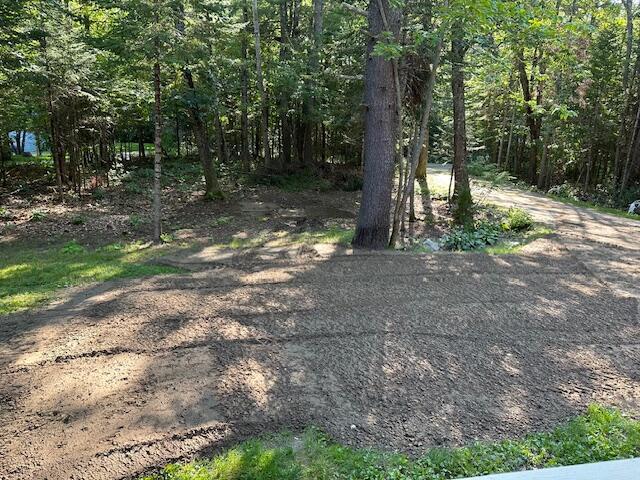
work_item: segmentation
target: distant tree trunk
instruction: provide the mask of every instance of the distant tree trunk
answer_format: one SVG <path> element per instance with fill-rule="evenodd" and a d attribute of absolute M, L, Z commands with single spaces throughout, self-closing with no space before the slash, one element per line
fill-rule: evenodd
<path fill-rule="evenodd" d="M 284 88 L 280 94 L 279 107 L 280 111 L 281 137 L 282 142 L 281 149 L 281 162 L 286 168 L 290 168 L 291 164 L 292 137 L 291 130 L 291 122 L 289 112 L 289 100 L 290 93 L 287 88 Z M 280 54 L 279 56 L 281 64 L 285 64 L 289 56 L 289 47 L 287 3 L 286 0 L 281 0 L 279 7 L 280 21 Z"/>
<path fill-rule="evenodd" d="M 305 166 L 311 166 L 314 162 L 314 148 L 313 135 L 317 122 L 317 108 L 315 94 L 316 83 L 314 79 L 314 75 L 318 75 L 320 67 L 320 53 L 322 49 L 323 41 L 323 16 L 324 0 L 313 0 L 313 19 L 312 28 L 313 46 L 310 54 L 309 65 L 309 75 L 310 79 L 307 83 L 307 87 L 308 91 L 303 103 L 304 126 L 303 147 L 303 162 Z"/>
<path fill-rule="evenodd" d="M 208 129 L 203 121 L 196 95 L 195 87 L 191 71 L 187 67 L 182 71 L 191 97 L 188 106 L 188 111 L 192 129 L 195 137 L 198 151 L 198 155 L 202 166 L 205 179 L 205 198 L 209 199 L 222 198 L 222 192 L 219 185 L 211 153 L 210 139 Z"/>
<path fill-rule="evenodd" d="M 472 208 L 472 201 L 466 162 L 466 130 L 464 84 L 464 59 L 467 48 L 465 44 L 463 28 L 461 24 L 455 24 L 452 30 L 453 35 L 451 55 L 452 69 L 452 79 L 454 146 L 453 170 L 454 174 L 454 190 L 452 201 L 454 208 L 454 221 L 460 225 L 468 225 L 473 221 Z"/>
<path fill-rule="evenodd" d="M 177 148 L 177 156 L 181 158 L 181 148 L 180 131 L 179 118 L 177 114 L 176 113 L 175 122 L 175 129 Z"/>
<path fill-rule="evenodd" d="M 364 92 L 365 123 L 364 130 L 364 173 L 362 198 L 353 245 L 356 247 L 380 249 L 388 245 L 389 235 L 391 198 L 394 163 L 396 149 L 397 105 L 393 63 L 378 55 L 373 55 L 373 50 L 378 38 L 385 29 L 382 15 L 386 14 L 392 33 L 397 35 L 400 27 L 400 12 L 389 7 L 389 0 L 379 0 L 385 11 L 381 12 L 377 0 L 370 0 L 368 14 L 369 34 L 367 52 L 367 62 L 365 71 Z"/>
<path fill-rule="evenodd" d="M 514 106 L 512 113 L 509 132 L 506 152 L 505 157 L 505 165 L 507 170 L 510 170 L 510 163 L 510 156 L 512 144 L 516 109 Z"/>
<path fill-rule="evenodd" d="M 634 28 L 633 21 L 633 0 L 622 0 L 626 14 L 625 58 L 623 68 L 623 82 L 624 104 L 620 114 L 618 135 L 614 160 L 614 184 L 620 182 L 625 183 L 624 179 L 626 163 L 623 163 L 623 159 L 627 128 L 628 117 L 630 112 L 632 95 L 630 85 L 631 56 L 633 49 L 633 32 Z M 637 66 L 640 64 L 640 51 L 639 49 Z M 624 190 L 625 186 L 620 189 Z"/>
<path fill-rule="evenodd" d="M 140 159 L 146 160 L 146 155 L 144 141 L 143 135 L 143 131 L 142 127 L 138 127 L 138 155 Z"/>
<path fill-rule="evenodd" d="M 525 103 L 526 120 L 530 132 L 531 146 L 529 162 L 529 180 L 531 184 L 535 184 L 536 180 L 538 150 L 540 138 L 540 132 L 541 126 L 539 120 L 535 118 L 534 112 L 531 106 L 532 96 L 529 79 L 526 70 L 524 59 L 524 52 L 521 48 L 516 55 L 516 60 L 519 77 Z"/>
<path fill-rule="evenodd" d="M 154 135 L 154 170 L 153 193 L 153 240 L 156 244 L 161 242 L 161 174 L 162 152 L 162 117 L 161 94 L 161 79 L 160 64 L 158 59 L 159 53 L 158 41 L 156 39 L 156 60 L 153 67 L 154 99 L 154 120 L 155 124 Z"/>
<path fill-rule="evenodd" d="M 256 69 L 256 75 L 257 85 L 260 97 L 262 109 L 261 121 L 262 143 L 264 151 L 265 168 L 269 170 L 276 168 L 272 160 L 270 147 L 268 121 L 269 113 L 269 106 L 263 79 L 262 63 L 260 37 L 260 33 L 259 14 L 257 0 L 253 0 L 253 18 L 255 47 Z"/>
<path fill-rule="evenodd" d="M 628 147 L 621 189 L 622 192 L 628 187 L 633 168 L 637 163 L 638 159 L 636 158 L 638 154 L 638 143 L 640 143 L 640 103 L 639 101 L 633 128 L 631 139 Z"/>
<path fill-rule="evenodd" d="M 249 137 L 248 104 L 248 83 L 249 79 L 248 70 L 248 55 L 247 36 L 248 32 L 242 32 L 241 43 L 242 58 L 241 77 L 241 163 L 243 172 L 249 172 L 250 168 Z M 246 0 L 243 0 L 243 20 L 247 25 L 248 30 L 249 19 L 248 9 Z"/>

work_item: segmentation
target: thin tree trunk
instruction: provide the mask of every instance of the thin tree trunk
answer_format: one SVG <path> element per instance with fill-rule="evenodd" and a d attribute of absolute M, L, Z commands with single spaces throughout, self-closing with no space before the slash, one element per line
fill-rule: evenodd
<path fill-rule="evenodd" d="M 248 53 L 247 38 L 248 32 L 244 31 L 241 35 L 242 66 L 241 75 L 241 163 L 243 172 L 249 172 L 250 168 L 249 137 L 248 104 L 248 82 L 249 78 L 248 71 Z M 248 29 L 249 19 L 247 0 L 243 0 L 243 20 L 247 25 L 246 29 Z"/>
<path fill-rule="evenodd" d="M 161 179 L 162 145 L 161 141 L 162 131 L 162 117 L 161 94 L 161 79 L 160 64 L 158 59 L 159 51 L 158 41 L 156 39 L 156 59 L 153 68 L 154 98 L 154 120 L 155 124 L 154 147 L 154 169 L 153 192 L 153 241 L 160 244 L 162 231 L 161 222 Z"/>
<path fill-rule="evenodd" d="M 514 127 L 515 119 L 515 115 L 516 111 L 515 106 L 512 111 L 512 114 L 508 139 L 507 148 L 505 156 L 505 161 L 506 169 L 510 171 L 509 162 L 512 144 Z"/>
<path fill-rule="evenodd" d="M 464 33 L 461 23 L 453 26 L 452 50 L 451 51 L 452 74 L 453 117 L 454 139 L 454 156 L 453 160 L 454 182 L 453 204 L 454 208 L 454 221 L 460 225 L 468 225 L 473 221 L 472 210 L 472 201 L 466 162 L 466 130 L 464 84 L 464 58 L 466 50 L 464 38 Z"/>
<path fill-rule="evenodd" d="M 272 161 L 270 147 L 268 122 L 269 110 L 269 106 L 263 79 L 262 60 L 261 52 L 259 14 L 257 0 L 253 0 L 253 19 L 255 46 L 256 72 L 256 76 L 258 91 L 260 96 L 262 111 L 261 120 L 262 142 L 264 153 L 265 168 L 269 170 L 276 168 Z"/>
<path fill-rule="evenodd" d="M 284 88 L 280 94 L 279 107 L 280 111 L 281 137 L 281 163 L 288 169 L 291 165 L 291 157 L 292 143 L 291 124 L 289 112 L 289 103 L 288 101 L 290 94 L 289 90 Z M 286 0 L 281 0 L 279 7 L 280 19 L 280 60 L 281 64 L 285 64 L 289 56 L 288 52 L 289 48 L 287 4 Z"/>
<path fill-rule="evenodd" d="M 427 176 L 427 168 L 429 156 L 429 128 L 428 125 L 425 134 L 425 140 L 420 153 L 418 164 L 416 170 L 416 180 L 426 180 Z"/>
<path fill-rule="evenodd" d="M 421 120 L 413 146 L 410 164 L 406 182 L 403 186 L 402 197 L 394 212 L 393 225 L 390 242 L 390 246 L 395 246 L 397 242 L 400 230 L 400 224 L 406 208 L 406 204 L 408 196 L 412 190 L 413 184 L 415 182 L 416 170 L 419 162 L 420 154 L 425 144 L 428 128 L 428 124 L 433 103 L 433 95 L 437 77 L 437 73 L 440 63 L 442 47 L 442 38 L 440 38 L 436 47 L 432 61 L 432 66 L 428 79 L 425 83 L 422 98 L 424 99 L 423 104 Z"/>
<path fill-rule="evenodd" d="M 531 141 L 531 146 L 529 162 L 529 180 L 533 185 L 536 181 L 538 148 L 540 137 L 540 125 L 534 114 L 532 107 L 531 108 L 532 94 L 530 88 L 530 84 L 524 61 L 524 52 L 521 48 L 516 55 L 516 60 L 519 77 L 525 103 L 526 122 L 529 128 Z"/>
<path fill-rule="evenodd" d="M 304 126 L 303 139 L 303 164 L 310 167 L 314 162 L 314 150 L 313 133 L 315 129 L 317 121 L 316 117 L 317 111 L 315 93 L 316 84 L 314 77 L 319 74 L 320 64 L 320 53 L 323 43 L 323 16 L 324 0 L 313 0 L 313 18 L 312 29 L 313 45 L 309 59 L 309 79 L 307 83 L 307 94 L 303 103 Z"/>

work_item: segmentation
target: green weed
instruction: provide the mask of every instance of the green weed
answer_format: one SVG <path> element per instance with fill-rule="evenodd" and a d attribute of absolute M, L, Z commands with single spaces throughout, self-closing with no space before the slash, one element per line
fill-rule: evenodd
<path fill-rule="evenodd" d="M 298 437 L 288 433 L 245 442 L 210 459 L 181 464 L 171 464 L 158 473 L 142 478 L 149 480 L 250 480 L 280 479 L 287 480 L 444 480 L 462 477 L 635 457 L 640 455 L 640 422 L 628 418 L 617 411 L 593 405 L 585 413 L 551 432 L 532 434 L 521 439 L 495 442 L 478 442 L 462 448 L 436 448 L 429 450 L 416 461 L 401 454 L 346 447 L 332 441 L 317 429 L 309 428 Z"/>

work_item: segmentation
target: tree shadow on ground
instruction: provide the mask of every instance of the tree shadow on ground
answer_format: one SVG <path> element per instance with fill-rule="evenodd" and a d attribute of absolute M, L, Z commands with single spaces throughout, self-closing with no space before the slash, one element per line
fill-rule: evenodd
<path fill-rule="evenodd" d="M 0 472 L 17 478 L 128 477 L 172 461 L 204 455 L 252 435 L 316 425 L 344 444 L 402 451 L 415 455 L 433 445 L 457 445 L 477 439 L 498 439 L 552 427 L 595 401 L 638 412 L 640 381 L 636 373 L 639 351 L 629 340 L 638 336 L 637 299 L 619 296 L 563 247 L 529 255 L 495 257 L 482 254 L 409 255 L 392 253 L 346 252 L 339 248 L 319 256 L 307 250 L 254 250 L 211 260 L 206 269 L 188 274 L 112 282 L 79 291 L 65 302 L 47 310 L 4 317 L 0 331 L 0 397 L 6 406 L 0 414 L 0 437 L 7 453 L 0 463 Z M 192 252 L 202 260 L 208 252 Z"/>

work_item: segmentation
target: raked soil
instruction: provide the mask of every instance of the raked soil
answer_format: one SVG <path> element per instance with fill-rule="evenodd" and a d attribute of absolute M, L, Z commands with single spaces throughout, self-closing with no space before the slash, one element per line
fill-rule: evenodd
<path fill-rule="evenodd" d="M 327 247 L 226 252 L 211 247 L 165 261 L 187 268 L 186 274 L 113 282 L 71 291 L 63 300 L 45 309 L 0 318 L 0 479 L 106 479 L 131 478 L 169 462 L 208 454 L 253 435 L 316 425 L 344 444 L 419 454 L 428 447 L 505 438 L 551 428 L 596 401 L 640 416 L 640 327 L 637 290 L 640 273 L 640 222 L 609 216 L 514 190 L 476 192 L 478 196 L 503 205 L 519 204 L 555 228 L 556 235 L 532 243 L 520 255 L 367 253 Z"/>

